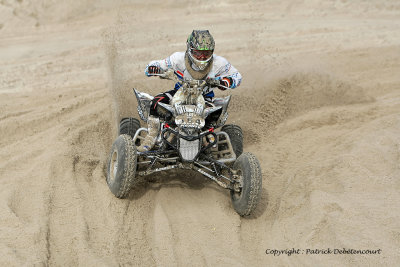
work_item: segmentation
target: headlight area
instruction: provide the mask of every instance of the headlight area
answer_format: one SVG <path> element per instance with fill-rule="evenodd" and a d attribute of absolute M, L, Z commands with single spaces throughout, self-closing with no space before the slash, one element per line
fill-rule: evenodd
<path fill-rule="evenodd" d="M 179 128 L 184 130 L 185 128 L 189 129 L 198 129 L 198 130 L 203 128 L 205 124 L 205 120 L 199 116 L 198 116 L 191 114 L 187 113 L 189 114 L 183 114 L 175 117 L 175 123 Z"/>

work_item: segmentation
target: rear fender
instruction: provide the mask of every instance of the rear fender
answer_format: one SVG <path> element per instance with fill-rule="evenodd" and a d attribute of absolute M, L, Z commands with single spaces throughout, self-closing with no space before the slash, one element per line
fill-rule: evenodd
<path fill-rule="evenodd" d="M 228 113 L 227 111 L 231 98 L 231 96 L 230 95 L 223 98 L 215 98 L 213 102 L 216 107 L 221 107 L 222 109 L 221 115 L 220 116 L 217 122 L 216 127 L 217 128 L 222 127 L 225 123 L 228 117 Z"/>
<path fill-rule="evenodd" d="M 207 118 L 210 114 L 214 113 L 214 112 L 219 110 L 223 108 L 220 106 L 217 107 L 213 107 L 207 108 L 204 110 L 204 118 Z"/>

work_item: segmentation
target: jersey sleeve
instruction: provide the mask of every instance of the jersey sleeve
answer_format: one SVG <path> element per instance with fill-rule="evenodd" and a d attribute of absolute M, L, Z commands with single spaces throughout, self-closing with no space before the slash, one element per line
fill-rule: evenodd
<path fill-rule="evenodd" d="M 177 53 L 174 53 L 170 56 L 164 59 L 160 60 L 155 60 L 151 61 L 146 67 L 145 70 L 145 74 L 146 76 L 150 76 L 152 75 L 148 73 L 148 69 L 150 66 L 154 66 L 158 67 L 163 71 L 165 71 L 169 69 L 173 69 L 175 72 L 177 69 L 177 65 L 179 56 L 179 52 L 175 52 Z"/>
<path fill-rule="evenodd" d="M 229 61 L 222 57 L 218 57 L 218 68 L 215 75 L 217 79 L 230 78 L 232 79 L 232 84 L 230 84 L 229 88 L 233 89 L 237 87 L 241 84 L 242 79 L 242 75 L 239 72 Z"/>

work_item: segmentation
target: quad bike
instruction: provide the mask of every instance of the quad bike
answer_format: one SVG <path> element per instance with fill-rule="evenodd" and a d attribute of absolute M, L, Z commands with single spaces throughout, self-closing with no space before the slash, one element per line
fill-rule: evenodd
<path fill-rule="evenodd" d="M 163 115 L 159 118 L 162 123 L 155 145 L 150 151 L 138 152 L 136 147 L 140 145 L 148 132 L 147 128 L 141 128 L 139 120 L 132 118 L 125 118 L 120 121 L 119 135 L 112 146 L 108 162 L 107 183 L 112 193 L 119 198 L 125 198 L 142 177 L 157 172 L 176 169 L 194 170 L 215 182 L 220 186 L 230 191 L 232 203 L 236 212 L 242 216 L 250 215 L 255 208 L 260 198 L 262 187 L 262 175 L 259 162 L 252 153 L 243 153 L 243 134 L 241 128 L 236 125 L 224 125 L 228 116 L 227 110 L 230 100 L 230 96 L 223 98 L 216 98 L 211 102 L 206 102 L 203 96 L 203 89 L 207 86 L 214 87 L 218 84 L 205 80 L 182 80 L 171 69 L 162 74 L 154 74 L 160 78 L 174 80 L 180 83 L 181 87 L 173 97 L 170 104 L 158 103 L 158 113 Z M 146 122 L 150 111 L 150 105 L 153 97 L 148 94 L 134 90 L 138 103 L 138 112 L 141 119 Z"/>

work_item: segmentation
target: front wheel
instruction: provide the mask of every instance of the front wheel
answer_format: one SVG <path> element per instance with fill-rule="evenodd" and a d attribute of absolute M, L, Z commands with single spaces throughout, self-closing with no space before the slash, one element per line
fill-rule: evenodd
<path fill-rule="evenodd" d="M 133 142 L 132 138 L 128 134 L 123 134 L 118 137 L 113 144 L 111 150 L 108 162 L 107 175 L 107 183 L 111 191 L 116 197 L 120 198 L 124 198 L 128 196 L 129 192 L 133 186 L 137 181 L 136 174 L 137 158 L 136 147 Z"/>
<path fill-rule="evenodd" d="M 250 215 L 252 211 L 254 211 L 260 199 L 262 187 L 262 176 L 261 169 L 258 159 L 252 154 L 247 152 L 240 155 L 235 162 L 232 168 L 237 171 L 237 173 L 242 180 L 241 185 L 240 192 L 231 191 L 231 198 L 233 206 L 235 210 L 238 214 L 242 216 L 246 216 Z"/>

